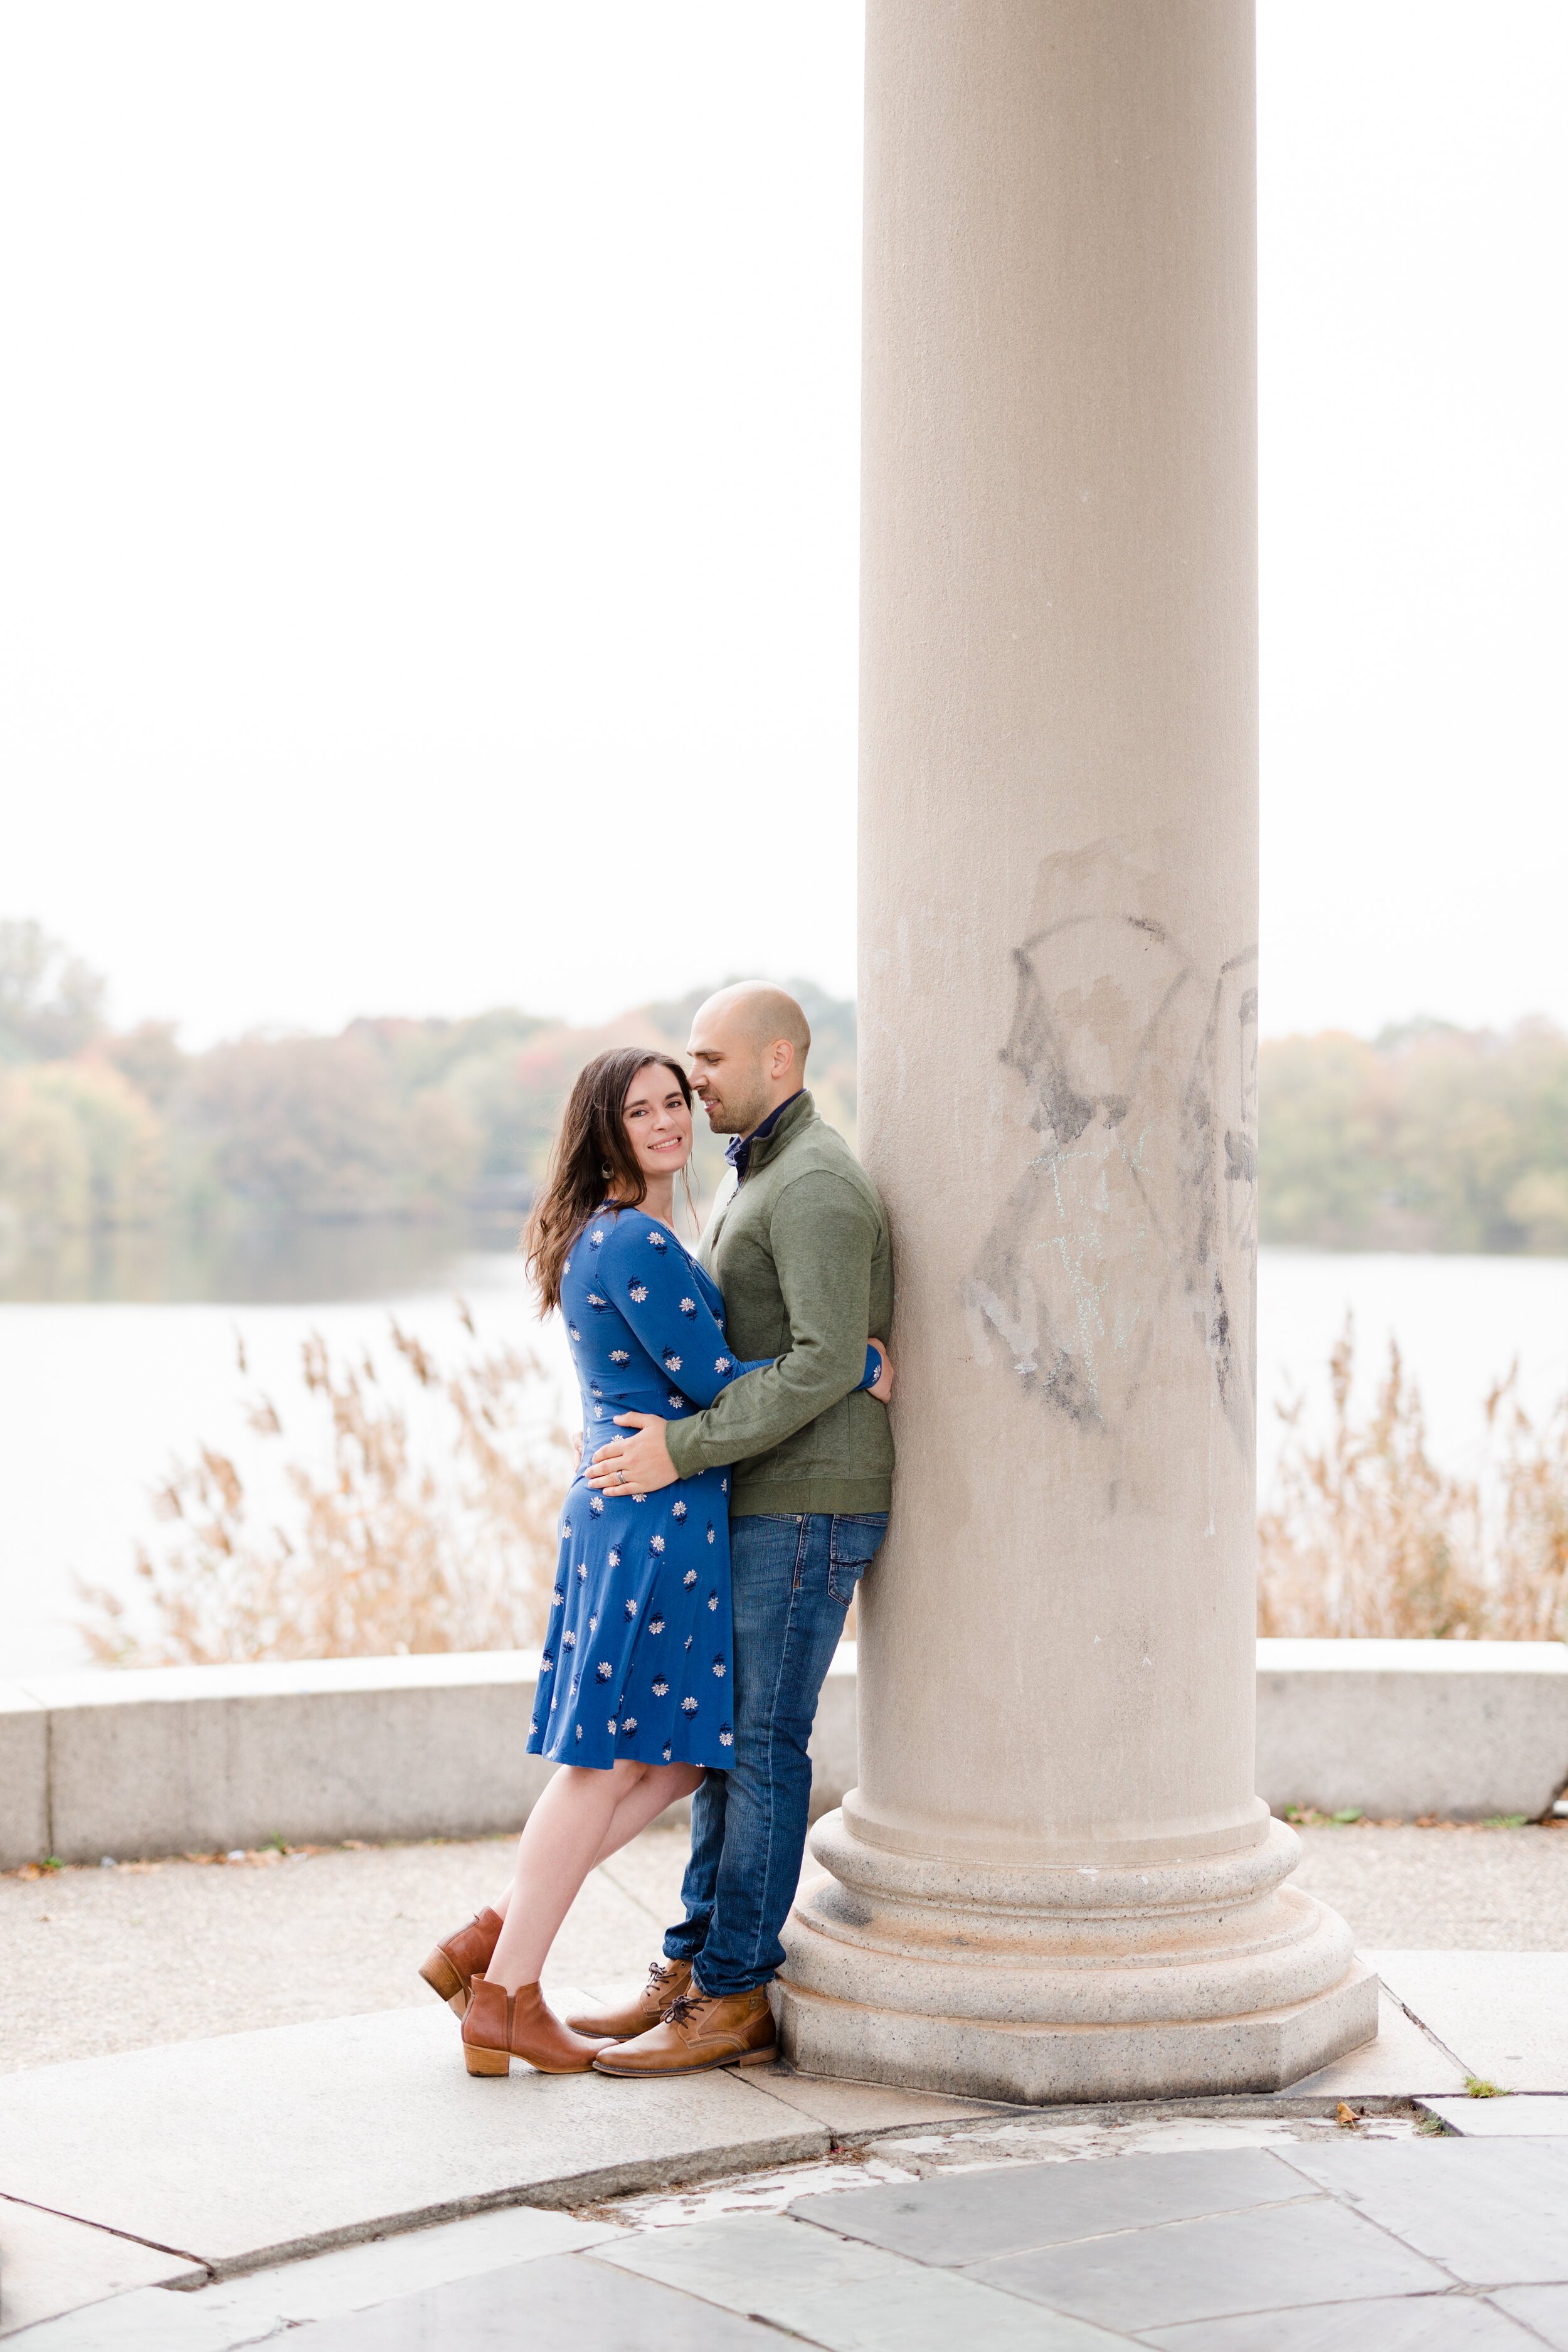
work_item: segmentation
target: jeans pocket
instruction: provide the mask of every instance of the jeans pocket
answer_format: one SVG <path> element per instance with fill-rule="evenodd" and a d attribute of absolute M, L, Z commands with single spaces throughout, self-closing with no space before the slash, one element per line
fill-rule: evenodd
<path fill-rule="evenodd" d="M 858 1584 L 875 1557 L 886 1534 L 888 1514 L 835 1515 L 831 1526 L 828 1591 L 833 1600 L 847 1608 L 855 1600 Z"/>

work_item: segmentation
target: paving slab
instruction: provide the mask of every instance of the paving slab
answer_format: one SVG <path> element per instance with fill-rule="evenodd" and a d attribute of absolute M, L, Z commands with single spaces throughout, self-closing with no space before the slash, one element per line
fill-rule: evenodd
<path fill-rule="evenodd" d="M 912 2186 L 890 2185 L 847 2195 L 803 2197 L 788 2209 L 800 2218 L 931 2265 L 964 2265 L 1096 2235 L 1311 2197 L 1315 2187 L 1268 2150 L 1247 2148 L 1167 2155 L 1158 2162 L 1041 2164 L 933 2178 Z"/>
<path fill-rule="evenodd" d="M 1469 2072 L 1515 2091 L 1568 2093 L 1568 1953 L 1479 1951 L 1378 1951 L 1363 1954 L 1397 2000 Z"/>
<path fill-rule="evenodd" d="M 584 2222 L 566 2213 L 527 2207 L 511 2207 L 223 2280 L 205 2289 L 198 2299 L 205 2310 L 226 2315 L 235 2325 L 281 2326 L 339 2316 L 451 2281 L 598 2245 L 624 2234 L 612 2224 Z M 252 2339 L 237 2333 L 236 2343 Z"/>
<path fill-rule="evenodd" d="M 205 2269 L 179 2255 L 172 2255 L 12 2199 L 0 2199 L 0 2336 L 106 2298 L 143 2287 L 204 2280 Z"/>
<path fill-rule="evenodd" d="M 1392 2143 L 1294 2147 L 1289 2163 L 1411 2247 L 1442 2263 L 1455 2277 L 1475 2286 L 1494 2286 L 1568 2281 L 1568 2141 L 1561 2139 L 1488 2139 L 1436 2137 Z"/>
<path fill-rule="evenodd" d="M 768 2093 L 799 2113 L 810 2116 L 841 2137 L 870 2135 L 988 2116 L 1004 2118 L 1018 2111 L 935 2094 L 795 2074 L 780 2065 L 746 2070 L 747 2085 Z"/>
<path fill-rule="evenodd" d="M 1535 2338 L 1488 2301 L 1448 2294 L 1328 2304 L 1145 2332 L 1140 2341 L 1167 2352 L 1344 2352 L 1349 2345 L 1374 2345 L 1379 2352 L 1523 2352 Z"/>
<path fill-rule="evenodd" d="M 1422 2104 L 1462 2137 L 1489 2138 L 1568 2137 L 1568 2097 L 1561 2095 L 1519 2094 L 1500 2098 L 1460 2096 L 1424 2098 Z"/>
<path fill-rule="evenodd" d="M 1087 2238 L 985 2263 L 970 2273 L 980 2281 L 1112 2328 L 1138 2334 L 1183 2322 L 1209 2322 L 1322 2299 L 1329 2284 L 1347 2300 L 1443 2290 L 1451 2283 L 1441 2270 L 1392 2240 L 1370 2221 L 1327 2198 Z M 1162 2171 L 1182 2160 L 1171 2158 L 1156 2168 Z"/>
<path fill-rule="evenodd" d="M 243 2326 L 230 2316 L 205 2307 L 205 2296 L 159 2288 L 139 2290 L 47 2322 L 15 2339 L 16 2352 L 236 2352 L 275 2333 L 272 2321 L 253 2321 Z"/>
<path fill-rule="evenodd" d="M 482 2352 L 482 2347 L 531 2352 L 781 2352 L 777 2331 L 649 2280 L 629 2275 L 584 2255 L 563 2255 L 437 2287 L 349 2317 L 311 2325 L 289 2336 L 290 2352 Z"/>
<path fill-rule="evenodd" d="M 787 2162 L 828 2151 L 826 2128 L 724 2073 L 647 2084 L 591 2075 L 550 2077 L 515 2068 L 510 2079 L 468 2077 L 450 2012 L 430 2007 L 242 2034 L 74 2063 L 10 2076 L 0 2109 L 0 2191 L 189 2255 L 225 2273 L 505 2203 L 573 2206 L 658 2184 Z"/>
<path fill-rule="evenodd" d="M 1463 2093 L 1466 2069 L 1416 2022 L 1385 1988 L 1380 1991 L 1377 2039 L 1273 2095 L 1284 2103 L 1315 2096 L 1346 2100 L 1373 2097 L 1425 2097 L 1429 2094 Z"/>
<path fill-rule="evenodd" d="M 1017 2300 L 951 2273 L 935 2272 L 878 2247 L 836 2237 L 820 2228 L 780 2215 L 747 2215 L 704 2226 L 643 2233 L 595 2249 L 595 2258 L 757 2318 L 833 2352 L 949 2352 L 953 2345 L 984 2345 L 986 2352 L 1106 2352 L 1127 2340 L 1069 2318 L 1042 2315 Z"/>
<path fill-rule="evenodd" d="M 1510 2288 L 1500 2291 L 1489 2300 L 1534 2331 L 1535 2335 L 1555 2352 L 1568 2352 L 1568 2284 Z"/>

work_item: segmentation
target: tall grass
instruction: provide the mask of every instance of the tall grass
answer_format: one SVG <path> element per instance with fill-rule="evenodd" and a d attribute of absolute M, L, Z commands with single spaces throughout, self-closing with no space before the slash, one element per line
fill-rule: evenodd
<path fill-rule="evenodd" d="M 1303 1400 L 1277 1408 L 1291 1431 L 1259 1527 L 1259 1633 L 1277 1636 L 1568 1640 L 1568 1395 L 1538 1428 L 1519 1402 L 1517 1367 L 1484 1401 L 1489 1469 L 1479 1479 L 1456 1475 L 1431 1461 L 1419 1390 L 1408 1378 L 1394 1341 L 1370 1413 L 1359 1416 L 1351 1404 L 1356 1352 L 1350 1318 L 1331 1356 L 1331 1425 L 1321 1443 L 1302 1434 Z"/>
<path fill-rule="evenodd" d="M 471 1345 L 464 1361 L 444 1370 L 420 1340 L 391 1319 L 390 1343 L 405 1373 L 401 1397 L 372 1357 L 338 1360 L 317 1334 L 301 1349 L 307 1414 L 304 1450 L 282 1460 L 284 1509 L 269 1511 L 230 1457 L 208 1446 L 173 1468 L 153 1506 L 171 1533 L 164 1543 L 137 1549 L 142 1609 L 132 1611 L 111 1591 L 83 1587 L 82 1633 L 98 1662 L 123 1665 L 284 1660 L 515 1647 L 537 1640 L 545 1619 L 556 1554 L 555 1521 L 570 1471 L 565 1433 L 537 1426 L 540 1366 L 514 1348 L 481 1348 L 467 1308 L 458 1308 Z M 258 1437 L 282 1445 L 284 1423 L 270 1400 L 255 1396 L 247 1412 Z M 409 1375 L 423 1400 L 416 1443 L 405 1401 Z M 260 1478 L 261 1494 L 277 1497 L 278 1481 Z"/>

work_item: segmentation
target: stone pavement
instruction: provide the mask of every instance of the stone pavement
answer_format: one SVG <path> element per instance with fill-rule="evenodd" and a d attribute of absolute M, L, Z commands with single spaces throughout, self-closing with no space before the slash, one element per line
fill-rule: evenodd
<path fill-rule="evenodd" d="M 1331 2352 L 1369 2333 L 1382 2352 L 1500 2352 L 1568 2341 L 1568 2102 L 1523 2099 L 1470 2105 L 1530 2110 L 1509 2137 L 1421 2137 L 1411 2119 L 1371 2119 L 1349 2130 L 1326 2116 L 942 2119 L 923 2131 L 905 2125 L 842 2155 L 679 2194 L 662 2191 L 571 2214 L 519 2206 L 190 2288 L 169 2263 L 163 2284 L 139 2284 L 10 2337 L 20 2352 L 228 2352 L 288 2333 L 302 2352 L 452 2352 L 503 2342 L 529 2352 L 763 2352 L 782 2333 L 830 2352 L 921 2352 L 974 2343 L 989 2352 L 1080 2352 L 1131 2344 L 1189 2352 Z"/>
<path fill-rule="evenodd" d="M 241 1864 L 168 1863 L 68 1870 L 41 1878 L 0 1875 L 0 2073 L 158 2042 L 426 2003 L 416 1969 L 436 1936 L 493 1897 L 510 1868 L 510 1839 L 253 1856 Z M 1554 1829 L 1306 1829 L 1299 1881 L 1346 1917 L 1361 1948 L 1416 1946 L 1428 1950 L 1568 1950 L 1568 1822 Z M 688 1832 L 655 1827 L 589 1879 L 553 1952 L 546 1984 L 593 1984 L 640 1972 L 678 1905 Z M 110 1974 L 116 1997 L 101 1998 Z"/>
<path fill-rule="evenodd" d="M 644 2085 L 599 2078 L 470 2080 L 459 2066 L 453 2020 L 419 1987 L 418 2005 L 340 2014 L 356 1922 L 374 1951 L 378 1906 L 408 1906 L 402 1940 L 423 1950 L 434 1902 L 460 1913 L 459 1888 L 496 1867 L 489 1844 L 135 1877 L 86 1874 L 15 1886 L 23 1902 L 78 1909 L 100 1995 L 116 1914 L 175 1887 L 183 1932 L 149 1941 L 142 2017 L 161 2036 L 179 2028 L 192 1956 L 231 1967 L 258 1919 L 271 1921 L 279 2013 L 292 1988 L 304 2021 L 226 2034 L 209 2006 L 188 2038 L 13 2071 L 0 2085 L 0 2336 L 43 2352 L 224 2352 L 289 2328 L 321 2344 L 554 2347 L 590 2330 L 604 2346 L 759 2344 L 780 2330 L 848 2352 L 965 2339 L 1005 2347 L 1121 2342 L 1295 2348 L 1331 2341 L 1369 2318 L 1391 2347 L 1568 2342 L 1567 2281 L 1551 2214 L 1568 2193 L 1568 1958 L 1544 1951 L 1366 1950 L 1385 1984 L 1378 2041 L 1279 2096 L 1088 2111 L 1016 2109 L 760 2069 Z M 684 1839 L 641 1840 L 577 1923 L 595 1993 L 641 1966 Z M 1454 2210 L 1491 2215 L 1495 2258 L 1410 2221 L 1461 2177 Z M 1370 1856 L 1393 1834 L 1326 1831 L 1309 1854 Z M 1492 1837 L 1409 1832 L 1440 1857 L 1492 1851 Z M 1467 2097 L 1466 2075 L 1487 2077 L 1515 2096 Z M 47 1988 L 11 1973 L 7 1998 Z M 1361 1915 L 1394 1925 L 1395 1906 Z"/>

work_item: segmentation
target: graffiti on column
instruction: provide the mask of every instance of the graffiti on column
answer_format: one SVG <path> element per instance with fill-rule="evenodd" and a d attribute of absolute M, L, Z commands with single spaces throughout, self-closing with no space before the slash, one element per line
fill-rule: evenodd
<path fill-rule="evenodd" d="M 1118 1436 L 1154 1374 L 1157 1356 L 1187 1344 L 1202 1345 L 1212 1370 L 1215 1405 L 1248 1460 L 1254 1442 L 1257 1045 L 1256 948 L 1205 971 L 1184 948 L 1173 923 L 1150 911 L 1152 878 L 1106 846 L 1042 868 L 1043 921 L 1016 948 L 1012 1024 L 998 1057 L 1023 1092 L 1009 1108 L 1039 1138 L 973 1262 L 964 1296 L 983 1358 L 1005 1360 L 1026 1392 L 1083 1430 Z"/>

